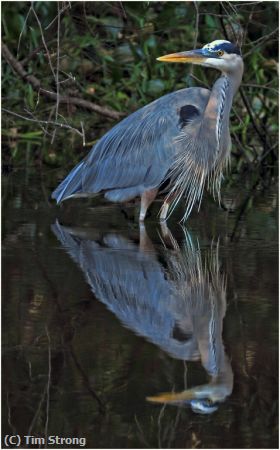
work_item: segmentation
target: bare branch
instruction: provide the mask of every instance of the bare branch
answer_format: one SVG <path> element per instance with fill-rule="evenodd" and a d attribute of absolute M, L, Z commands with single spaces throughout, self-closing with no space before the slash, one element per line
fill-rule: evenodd
<path fill-rule="evenodd" d="M 41 44 L 29 53 L 26 57 L 21 60 L 20 59 L 20 63 L 24 66 L 35 56 L 37 56 L 38 52 L 44 48 L 44 46 L 45 45 Z M 48 41 L 48 44 L 50 44 L 57 40 L 56 39 L 52 39 Z"/>
<path fill-rule="evenodd" d="M 81 127 L 83 138 L 83 146 L 87 145 L 86 144 L 85 138 L 85 134 L 82 120 L 80 123 L 81 123 Z"/>
<path fill-rule="evenodd" d="M 78 129 L 74 128 L 69 125 L 53 121 L 45 120 L 40 120 L 35 118 L 31 118 L 23 116 L 22 115 L 6 109 L 7 108 L 2 108 L 2 111 L 12 115 L 28 121 L 34 122 L 39 124 L 50 125 L 56 126 L 56 127 L 68 129 L 75 132 L 79 135 L 84 138 L 84 132 L 80 132 Z"/>
<path fill-rule="evenodd" d="M 196 12 L 195 30 L 195 33 L 194 44 L 193 48 L 196 48 L 197 44 L 199 28 L 199 14 L 200 16 L 199 9 L 199 3 L 196 1 L 194 1 L 194 4 Z"/>
<path fill-rule="evenodd" d="M 195 8 L 196 13 L 195 18 L 195 33 L 193 45 L 193 48 L 196 48 L 197 44 L 199 29 L 198 30 L 199 24 L 199 5 L 198 1 L 194 1 L 193 3 Z M 194 66 L 192 64 L 189 71 L 189 76 L 192 76 L 194 70 Z"/>
<path fill-rule="evenodd" d="M 56 75 L 56 94 L 57 96 L 56 101 L 55 118 L 56 123 L 58 118 L 59 102 L 60 87 L 59 84 L 59 68 L 60 48 L 60 18 L 59 1 L 57 4 L 58 13 L 57 20 L 57 56 Z M 54 130 L 53 136 L 51 141 L 52 145 L 55 138 L 56 130 Z"/>
<path fill-rule="evenodd" d="M 49 51 L 45 40 L 43 31 L 41 23 L 37 14 L 33 6 L 34 1 L 33 3 L 32 1 L 31 6 L 32 4 L 31 9 L 36 19 L 40 30 L 41 36 L 42 41 L 45 48 L 49 63 L 54 79 L 55 79 L 55 72 L 52 63 Z"/>
<path fill-rule="evenodd" d="M 28 82 L 36 91 L 40 91 L 40 94 L 44 95 L 44 96 L 56 101 L 57 99 L 57 93 L 41 88 L 41 84 L 39 80 L 33 75 L 27 73 L 20 62 L 13 56 L 7 46 L 2 42 L 2 53 L 4 57 L 8 63 L 20 77 Z M 59 95 L 59 102 L 65 104 L 73 104 L 80 107 L 90 110 L 104 116 L 117 120 L 124 116 L 124 114 L 113 110 L 109 108 L 98 105 L 90 101 L 79 98 L 73 97 L 63 96 Z"/>
<path fill-rule="evenodd" d="M 245 83 L 247 84 L 242 83 L 242 87 L 247 88 L 256 88 L 260 90 L 264 89 L 273 91 L 275 94 L 279 94 L 279 90 L 275 88 L 269 86 L 268 83 L 266 85 L 262 85 L 250 83 Z M 273 79 L 272 81 L 274 81 Z"/>
<path fill-rule="evenodd" d="M 64 11 L 70 8 L 71 8 L 71 2 L 69 2 L 67 6 L 66 4 L 62 9 L 58 11 L 58 15 L 45 27 L 45 31 L 46 31 L 53 25 L 56 20 L 60 20 L 60 17 Z"/>
<path fill-rule="evenodd" d="M 51 341 L 49 333 L 48 328 L 49 327 L 45 326 L 45 329 L 48 341 L 48 376 L 46 388 L 46 397 L 47 395 L 46 404 L 46 413 L 45 432 L 45 437 L 47 441 L 48 431 L 49 417 L 50 401 L 50 397 L 51 377 L 52 373 L 51 360 Z"/>
<path fill-rule="evenodd" d="M 243 89 L 241 87 L 239 91 L 244 104 L 250 117 L 253 127 L 257 133 L 264 146 L 265 149 L 267 145 L 266 135 L 261 132 L 255 119 L 254 115 L 252 111 L 248 100 Z"/>
<path fill-rule="evenodd" d="M 243 57 L 244 59 L 250 55 L 251 53 L 255 52 L 256 48 L 260 47 L 262 45 L 267 41 L 270 40 L 273 35 L 276 34 L 278 35 L 279 29 L 279 27 L 277 27 L 277 28 L 267 35 L 260 38 L 253 42 L 252 41 L 253 47 L 253 48 L 243 55 Z"/>

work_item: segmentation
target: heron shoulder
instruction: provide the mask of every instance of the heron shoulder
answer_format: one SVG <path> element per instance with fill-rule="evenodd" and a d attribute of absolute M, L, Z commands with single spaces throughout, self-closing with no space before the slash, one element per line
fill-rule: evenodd
<path fill-rule="evenodd" d="M 183 106 L 187 104 L 195 106 L 201 109 L 204 109 L 209 99 L 211 93 L 209 89 L 197 87 L 192 87 L 188 88 L 185 88 L 175 91 L 164 96 L 157 100 L 150 105 L 158 103 L 167 104 L 170 109 L 175 105 L 178 106 Z"/>

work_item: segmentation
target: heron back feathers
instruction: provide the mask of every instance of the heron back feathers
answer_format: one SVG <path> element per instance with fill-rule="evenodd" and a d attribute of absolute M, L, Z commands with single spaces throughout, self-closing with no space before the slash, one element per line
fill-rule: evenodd
<path fill-rule="evenodd" d="M 159 186 L 165 180 L 172 165 L 177 151 L 175 139 L 180 135 L 180 130 L 188 124 L 205 109 L 209 95 L 209 90 L 201 88 L 187 88 L 165 95 L 133 113 L 119 123 L 103 136 L 92 149 L 86 158 L 74 168 L 53 193 L 52 197 L 56 199 L 58 203 L 70 197 L 86 194 L 97 193 L 101 191 L 105 192 L 105 196 L 112 201 L 124 201 L 141 194 L 145 191 Z"/>

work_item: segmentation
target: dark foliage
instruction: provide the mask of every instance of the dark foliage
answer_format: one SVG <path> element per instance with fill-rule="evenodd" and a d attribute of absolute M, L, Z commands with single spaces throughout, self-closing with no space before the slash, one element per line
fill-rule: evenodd
<path fill-rule="evenodd" d="M 14 58 L 14 63 L 4 54 L 2 70 L 3 144 L 3 161 L 5 165 L 32 165 L 36 163 L 66 167 L 73 166 L 108 129 L 119 119 L 158 97 L 171 91 L 192 85 L 211 86 L 216 76 L 215 71 L 184 65 L 164 65 L 156 62 L 156 57 L 164 54 L 191 49 L 216 39 L 226 38 L 241 46 L 245 64 L 243 83 L 235 101 L 231 119 L 233 144 L 232 157 L 232 169 L 229 181 L 248 172 L 254 174 L 254 179 L 270 182 L 276 174 L 278 134 L 278 77 L 277 73 L 278 43 L 278 2 L 255 2 L 41 2 L 2 2 L 2 39 L 8 50 Z"/>

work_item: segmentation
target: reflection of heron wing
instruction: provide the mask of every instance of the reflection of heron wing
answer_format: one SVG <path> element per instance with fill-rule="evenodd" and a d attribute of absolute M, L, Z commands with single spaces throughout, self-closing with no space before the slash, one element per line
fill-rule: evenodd
<path fill-rule="evenodd" d="M 72 195 L 79 193 L 96 193 L 102 191 L 107 191 L 105 195 L 108 199 L 115 201 L 123 201 L 141 194 L 143 191 L 159 186 L 170 169 L 178 151 L 183 151 L 180 145 L 176 144 L 176 139 L 180 137 L 183 129 L 192 119 L 202 115 L 209 97 L 209 90 L 201 88 L 187 88 L 164 96 L 145 106 L 127 117 L 114 127 L 102 137 L 83 161 L 79 163 L 53 193 L 53 197 L 59 202 Z"/>
<path fill-rule="evenodd" d="M 164 268 L 156 258 L 154 254 L 141 252 L 138 247 L 126 239 L 116 235 L 107 235 L 101 245 L 93 241 L 82 239 L 69 232 L 57 223 L 52 228 L 57 237 L 63 244 L 69 253 L 82 269 L 97 298 L 103 302 L 125 325 L 159 346 L 176 358 L 183 359 L 192 359 L 198 354 L 196 341 L 191 330 L 181 330 L 179 322 L 183 308 L 186 319 L 187 313 L 184 309 L 185 299 L 176 292 L 173 283 L 169 281 Z"/>

